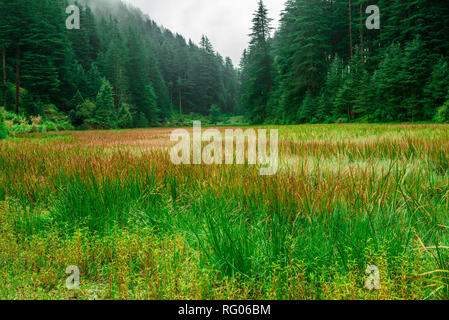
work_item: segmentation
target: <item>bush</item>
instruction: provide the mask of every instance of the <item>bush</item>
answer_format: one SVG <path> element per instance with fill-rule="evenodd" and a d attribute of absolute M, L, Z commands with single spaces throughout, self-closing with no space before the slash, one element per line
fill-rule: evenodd
<path fill-rule="evenodd" d="M 50 131 L 56 131 L 73 130 L 74 128 L 67 116 L 62 113 L 53 105 L 44 106 L 44 116 L 31 116 L 29 119 L 23 115 L 17 115 L 14 113 L 6 111 L 0 111 L 4 119 L 4 125 L 7 133 L 13 134 L 36 133 L 40 133 Z"/>
<path fill-rule="evenodd" d="M 7 137 L 8 133 L 8 131 L 5 125 L 3 114 L 0 111 L 0 140 L 5 139 Z"/>
<path fill-rule="evenodd" d="M 439 108 L 438 109 L 434 118 L 434 121 L 438 123 L 449 123 L 449 101 L 447 101 L 444 105 Z"/>
<path fill-rule="evenodd" d="M 142 112 L 139 112 L 136 116 L 134 122 L 134 127 L 139 128 L 148 128 L 149 126 L 149 122 L 146 117 Z"/>
<path fill-rule="evenodd" d="M 120 108 L 119 111 L 117 122 L 119 128 L 128 128 L 132 127 L 133 120 L 132 116 L 130 112 L 130 106 L 124 103 L 122 103 Z"/>
<path fill-rule="evenodd" d="M 43 126 L 42 125 L 42 120 L 41 116 L 33 117 L 32 115 L 30 118 L 33 132 L 41 132 Z"/>
<path fill-rule="evenodd" d="M 88 99 L 76 107 L 74 114 L 73 120 L 75 124 L 82 125 L 86 120 L 91 119 L 94 117 L 94 113 L 96 108 L 96 105 L 90 100 Z"/>
<path fill-rule="evenodd" d="M 58 125 L 51 121 L 45 121 L 44 124 L 43 124 L 47 132 L 48 131 L 59 131 Z"/>
<path fill-rule="evenodd" d="M 221 111 L 219 106 L 213 103 L 210 109 L 210 121 L 212 124 L 216 124 L 220 119 L 220 117 Z"/>

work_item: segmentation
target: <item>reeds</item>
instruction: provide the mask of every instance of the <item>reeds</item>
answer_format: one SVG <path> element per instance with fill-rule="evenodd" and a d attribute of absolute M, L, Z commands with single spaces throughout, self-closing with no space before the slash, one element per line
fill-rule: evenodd
<path fill-rule="evenodd" d="M 111 132 L 74 132 L 67 136 L 25 136 L 0 143 L 0 189 L 3 259 L 10 262 L 1 265 L 0 282 L 9 283 L 8 290 L 0 291 L 0 297 L 66 297 L 71 294 L 63 290 L 65 264 L 79 264 L 89 285 L 101 287 L 98 298 L 124 298 L 153 299 L 157 298 L 304 299 L 399 299 L 448 298 L 448 285 L 445 279 L 448 257 L 448 230 L 440 226 L 448 226 L 449 188 L 448 169 L 449 131 L 447 126 L 427 125 L 330 125 L 280 127 L 280 170 L 276 176 L 261 177 L 257 167 L 245 165 L 174 166 L 169 159 L 170 130 L 164 129 Z M 381 270 L 382 290 L 370 293 L 364 287 L 366 266 L 376 264 Z M 45 279 L 32 286 L 20 275 L 30 273 Z M 440 248 L 435 253 L 418 250 L 421 242 L 426 247 Z M 27 252 L 29 261 L 25 263 L 14 254 L 21 251 Z M 86 244 L 73 250 L 73 241 Z M 83 290 L 77 298 L 90 298 Z M 123 248 L 130 251 L 125 257 L 120 253 Z"/>

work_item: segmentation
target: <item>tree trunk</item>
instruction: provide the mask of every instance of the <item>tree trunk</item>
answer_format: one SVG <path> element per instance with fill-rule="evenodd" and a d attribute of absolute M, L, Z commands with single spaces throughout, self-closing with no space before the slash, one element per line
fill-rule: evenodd
<path fill-rule="evenodd" d="M 182 117 L 182 101 L 181 94 L 181 90 L 179 87 L 179 112 L 181 119 Z"/>
<path fill-rule="evenodd" d="M 3 92 L 3 106 L 6 108 L 7 99 L 6 94 L 7 96 L 6 75 L 6 49 L 4 46 L 2 49 L 2 59 L 3 77 L 3 87 L 4 85 Z"/>
<path fill-rule="evenodd" d="M 351 0 L 349 0 L 349 24 L 350 42 L 350 56 L 351 62 L 353 59 L 353 46 L 352 29 L 352 5 Z"/>
<path fill-rule="evenodd" d="M 171 118 L 172 122 L 174 118 L 173 111 L 174 104 L 173 101 L 173 89 L 170 85 L 169 91 L 170 89 L 170 100 L 171 104 L 170 105 Z"/>
<path fill-rule="evenodd" d="M 361 60 L 363 65 L 365 61 L 364 56 L 364 46 L 363 29 L 363 6 L 361 2 L 360 7 L 360 44 Z"/>
<path fill-rule="evenodd" d="M 15 113 L 18 114 L 19 112 L 19 108 L 20 88 L 20 62 L 21 64 L 20 57 L 20 48 L 19 45 L 16 49 L 16 92 L 15 109 Z"/>

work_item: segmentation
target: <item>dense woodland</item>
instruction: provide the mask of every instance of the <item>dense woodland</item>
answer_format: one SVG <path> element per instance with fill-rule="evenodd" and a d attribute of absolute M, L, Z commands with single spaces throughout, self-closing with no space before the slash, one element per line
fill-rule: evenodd
<path fill-rule="evenodd" d="M 445 1 L 429 0 L 288 0 L 283 14 L 280 28 L 270 37 L 271 30 L 269 14 L 261 1 L 254 17 L 250 45 L 241 62 L 241 85 L 242 103 L 248 111 L 248 116 L 253 123 L 280 123 L 284 124 L 359 121 L 384 122 L 437 121 L 441 122 L 449 120 L 449 4 Z M 368 5 L 377 5 L 380 9 L 380 30 L 366 28 L 366 9 Z"/>
<path fill-rule="evenodd" d="M 55 109 L 69 116 L 74 126 L 87 128 L 144 127 L 163 124 L 192 112 L 207 115 L 212 111 L 228 114 L 238 113 L 238 90 L 237 73 L 230 58 L 225 59 L 215 52 L 207 36 L 203 36 L 198 45 L 158 25 L 136 9 L 117 0 L 91 0 L 86 3 L 56 0 L 16 0 L 12 1 L 0 0 L 0 45 L 3 49 L 4 73 L 0 105 L 5 105 L 7 110 L 17 113 L 45 117 L 49 109 Z M 74 3 L 81 8 L 80 29 L 66 29 L 66 19 L 70 16 L 65 12 L 68 5 Z"/>
<path fill-rule="evenodd" d="M 79 2 L 56 0 L 0 0 L 0 46 L 2 58 L 2 74 L 0 102 L 8 112 L 0 115 L 0 137 L 5 135 L 1 118 L 6 114 L 25 131 L 47 120 L 47 129 L 82 128 L 132 128 L 174 124 L 185 115 L 196 114 L 212 118 L 241 114 L 252 124 L 269 123 L 288 124 L 362 121 L 376 122 L 449 121 L 449 4 L 435 0 L 290 0 L 286 2 L 279 30 L 272 30 L 269 13 L 261 0 L 254 15 L 249 46 L 244 52 L 238 70 L 234 67 L 230 58 L 222 58 L 205 35 L 195 43 L 158 25 L 139 10 L 116 0 L 90 0 Z M 381 9 L 381 30 L 366 29 L 366 6 L 375 4 Z M 68 16 L 66 9 L 69 4 L 77 4 L 81 9 L 80 29 L 67 30 L 65 22 Z"/>

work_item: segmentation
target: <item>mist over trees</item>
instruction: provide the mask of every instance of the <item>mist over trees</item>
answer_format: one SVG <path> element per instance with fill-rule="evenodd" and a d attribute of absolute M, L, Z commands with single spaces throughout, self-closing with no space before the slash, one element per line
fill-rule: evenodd
<path fill-rule="evenodd" d="M 402 1 L 398 0 L 289 0 L 283 13 L 280 27 L 272 37 L 268 37 L 269 14 L 261 0 L 253 20 L 253 28 L 249 49 L 245 51 L 241 63 L 241 101 L 247 110 L 248 118 L 254 123 L 279 123 L 284 124 L 359 121 L 381 122 L 404 121 L 448 121 L 444 118 L 449 104 L 449 71 L 448 66 L 449 44 L 449 6 L 441 1 L 425 0 Z M 365 25 L 368 16 L 366 10 L 369 5 L 377 5 L 380 9 L 380 30 L 369 30 Z"/>
<path fill-rule="evenodd" d="M 232 114 L 238 110 L 238 94 L 237 71 L 229 58 L 224 58 L 215 51 L 207 36 L 203 36 L 199 46 L 158 25 L 139 10 L 116 0 L 63 1 L 57 0 L 18 0 L 12 1 L 0 0 L 0 44 L 2 52 L 4 74 L 0 96 L 0 105 L 13 112 L 45 116 L 45 109 L 54 104 L 58 110 L 68 115 L 74 125 L 89 128 L 141 127 L 162 124 L 192 112 L 208 115 L 212 106 L 218 107 L 220 113 Z M 69 16 L 65 10 L 71 3 L 80 7 L 80 29 L 66 29 L 66 20 Z"/>

